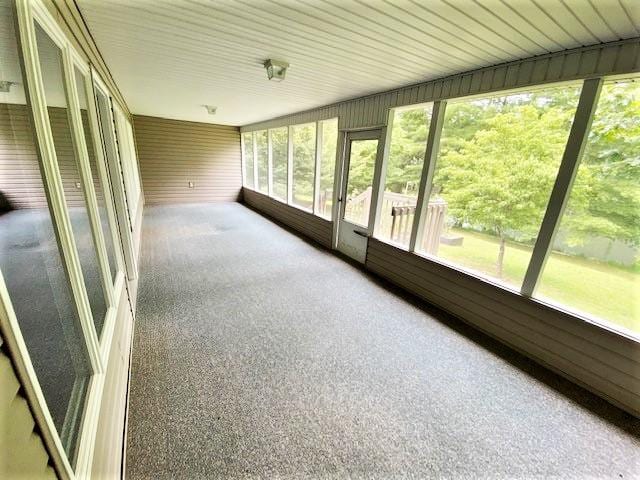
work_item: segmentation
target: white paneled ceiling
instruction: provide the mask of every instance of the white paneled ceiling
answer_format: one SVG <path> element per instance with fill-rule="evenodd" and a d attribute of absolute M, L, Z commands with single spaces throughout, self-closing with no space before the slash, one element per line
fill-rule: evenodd
<path fill-rule="evenodd" d="M 351 98 L 490 65 L 566 49 L 640 36 L 640 0 L 211 0 L 77 0 L 81 11 L 112 73 L 133 113 L 178 119 L 237 125 L 242 125 Z M 269 58 L 287 61 L 291 66 L 283 83 L 268 82 L 262 62 Z M 205 104 L 218 106 L 216 116 L 206 114 Z"/>

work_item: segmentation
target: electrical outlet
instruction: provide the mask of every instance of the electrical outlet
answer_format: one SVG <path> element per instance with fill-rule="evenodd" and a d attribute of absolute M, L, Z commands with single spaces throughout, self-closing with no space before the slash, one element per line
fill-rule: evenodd
<path fill-rule="evenodd" d="M 80 182 L 76 182 L 75 185 L 77 189 L 81 189 L 81 184 Z"/>
<path fill-rule="evenodd" d="M 192 189 L 195 187 L 194 182 L 190 181 L 188 182 L 188 186 L 191 190 Z"/>

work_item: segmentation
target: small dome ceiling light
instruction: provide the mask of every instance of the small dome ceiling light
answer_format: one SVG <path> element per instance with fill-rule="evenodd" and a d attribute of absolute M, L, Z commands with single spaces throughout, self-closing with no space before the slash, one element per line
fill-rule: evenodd
<path fill-rule="evenodd" d="M 204 105 L 209 115 L 215 115 L 217 111 L 217 107 L 215 106 L 208 105 Z"/>
<path fill-rule="evenodd" d="M 270 80 L 280 82 L 285 79 L 286 71 L 289 66 L 289 63 L 283 61 L 268 59 L 263 64 L 267 72 L 268 78 Z"/>

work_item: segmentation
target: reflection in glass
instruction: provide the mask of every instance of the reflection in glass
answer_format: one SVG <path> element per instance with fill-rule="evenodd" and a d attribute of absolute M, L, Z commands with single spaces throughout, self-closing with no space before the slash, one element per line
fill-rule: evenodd
<path fill-rule="evenodd" d="M 91 371 L 75 305 L 48 205 L 47 195 L 42 179 L 38 153 L 29 108 L 27 104 L 11 9 L 0 9 L 0 29 L 4 42 L 0 55 L 0 70 L 3 80 L 14 82 L 8 92 L 0 92 L 0 266 L 15 314 L 49 410 L 71 464 L 75 464 L 79 433 Z"/>
<path fill-rule="evenodd" d="M 378 145 L 378 140 L 355 140 L 351 141 L 348 170 L 345 211 L 344 216 L 345 220 L 355 224 L 367 228 L 369 220 L 369 214 L 371 203 L 372 185 Z"/>
<path fill-rule="evenodd" d="M 272 195 L 276 198 L 286 201 L 287 197 L 287 180 L 288 176 L 287 167 L 288 137 L 288 127 L 282 127 L 270 131 L 271 137 L 272 158 L 273 178 L 273 188 Z"/>
<path fill-rule="evenodd" d="M 293 151 L 292 160 L 293 164 L 292 203 L 295 205 L 306 209 L 311 210 L 313 206 L 313 191 L 315 171 L 315 154 L 316 140 L 315 123 L 309 123 L 311 124 L 297 125 L 291 128 L 293 140 Z"/>
<path fill-rule="evenodd" d="M 318 210 L 316 213 L 324 218 L 331 219 L 332 215 L 334 176 L 335 172 L 338 126 L 338 119 L 336 118 L 320 122 L 320 127 L 322 130 L 322 147 L 320 160 L 320 173 L 318 199 Z"/>
<path fill-rule="evenodd" d="M 36 24 L 36 36 L 49 119 L 51 125 L 57 160 L 63 184 L 65 199 L 72 225 L 74 237 L 82 269 L 83 276 L 96 329 L 99 335 L 102 329 L 107 309 L 106 292 L 103 283 L 96 247 L 93 236 L 78 161 L 74 153 L 70 120 L 64 88 L 62 60 L 62 52 L 40 27 Z"/>
<path fill-rule="evenodd" d="M 394 114 L 389 152 L 387 161 L 384 194 L 381 199 L 381 206 L 379 223 L 376 227 L 376 236 L 382 240 L 389 241 L 405 248 L 408 247 L 414 220 L 419 186 L 423 169 L 426 145 L 431 119 L 433 104 L 423 106 L 396 110 Z"/>
<path fill-rule="evenodd" d="M 640 334 L 640 84 L 637 80 L 604 84 L 586 145 L 552 251 L 546 263 L 535 295 L 581 314 L 598 318 Z"/>
<path fill-rule="evenodd" d="M 267 130 L 255 132 L 256 138 L 256 147 L 258 175 L 257 184 L 258 190 L 262 192 L 268 192 L 268 145 Z"/>
<path fill-rule="evenodd" d="M 499 283 L 520 289 L 568 137 L 580 92 L 580 86 L 568 85 L 561 88 L 546 88 L 498 96 L 454 101 L 447 104 L 431 195 L 427 208 L 424 235 L 416 250 L 442 259 Z"/>
<path fill-rule="evenodd" d="M 253 137 L 252 132 L 247 132 L 242 135 L 243 141 L 243 154 L 245 174 L 245 186 L 249 188 L 254 188 L 254 167 L 253 144 Z"/>
<path fill-rule="evenodd" d="M 75 78 L 78 94 L 84 134 L 87 147 L 89 160 L 93 182 L 95 190 L 98 208 L 98 214 L 107 251 L 107 255 L 111 277 L 111 283 L 113 283 L 117 272 L 117 268 L 112 233 L 107 211 L 105 196 L 105 187 L 100 178 L 97 163 L 97 158 L 91 133 L 87 107 L 87 94 L 84 75 L 75 67 Z"/>

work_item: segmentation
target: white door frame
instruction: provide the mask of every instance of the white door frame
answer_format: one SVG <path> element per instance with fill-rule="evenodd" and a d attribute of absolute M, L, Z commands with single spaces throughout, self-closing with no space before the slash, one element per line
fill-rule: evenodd
<path fill-rule="evenodd" d="M 378 127 L 370 129 L 343 132 L 344 143 L 342 148 L 341 179 L 338 200 L 337 232 L 335 248 L 346 255 L 361 263 L 365 262 L 368 243 L 368 238 L 372 235 L 373 231 L 379 193 L 379 187 L 386 134 L 386 127 Z M 351 148 L 351 142 L 362 140 L 377 140 L 378 144 L 372 182 L 372 194 L 367 225 L 363 226 L 354 224 L 344 219 L 346 204 L 346 196 Z"/>

